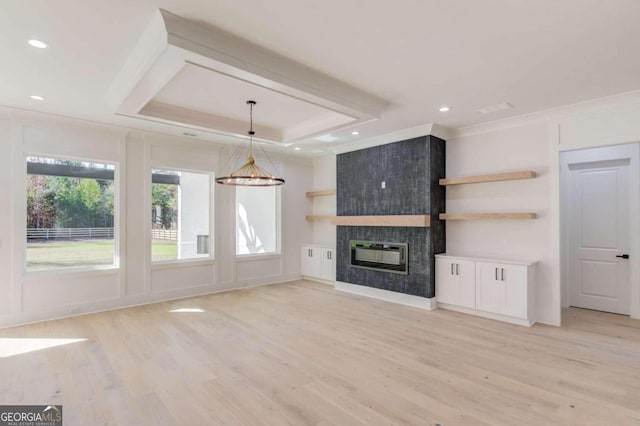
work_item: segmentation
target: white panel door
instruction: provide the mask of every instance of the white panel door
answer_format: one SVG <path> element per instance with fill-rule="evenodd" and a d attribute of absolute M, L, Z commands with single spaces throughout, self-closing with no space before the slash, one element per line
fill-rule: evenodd
<path fill-rule="evenodd" d="M 460 276 L 455 274 L 455 261 L 450 259 L 436 258 L 436 300 L 439 302 L 458 306 L 460 297 Z"/>
<path fill-rule="evenodd" d="M 629 159 L 569 165 L 568 187 L 569 251 L 569 304 L 572 306 L 629 315 L 630 311 L 630 261 L 620 256 L 628 254 L 630 247 L 629 233 L 630 223 Z"/>

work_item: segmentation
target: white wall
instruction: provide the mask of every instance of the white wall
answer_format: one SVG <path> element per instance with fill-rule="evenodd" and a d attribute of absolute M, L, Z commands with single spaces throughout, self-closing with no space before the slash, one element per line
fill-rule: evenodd
<path fill-rule="evenodd" d="M 0 296 L 0 312 L 8 312 L 11 310 L 14 290 L 13 285 L 12 271 L 13 267 L 13 249 L 12 245 L 13 237 L 13 195 L 11 189 L 13 185 L 12 173 L 14 168 L 12 160 L 13 158 L 13 147 L 10 142 L 12 139 L 12 128 L 10 117 L 6 111 L 0 111 L 0 184 L 2 189 L 0 191 Z"/>
<path fill-rule="evenodd" d="M 560 263 L 562 255 L 561 221 L 560 178 L 560 153 L 565 151 L 640 142 L 640 92 L 634 92 L 626 95 L 604 99 L 581 105 L 571 114 L 552 121 L 551 125 L 552 155 L 551 153 L 552 169 L 555 173 L 552 179 L 553 184 L 551 196 L 552 206 L 552 243 L 551 250 L 558 259 L 557 272 L 566 282 L 566 262 Z M 640 319 L 640 255 L 631 256 L 631 293 L 630 297 L 631 317 Z M 637 236 L 639 230 L 632 224 L 631 253 L 640 253 L 640 240 Z M 640 215 L 640 207 L 637 202 L 637 194 L 632 199 L 631 214 Z M 566 290 L 568 283 L 563 282 L 557 286 L 559 291 Z M 635 187 L 633 181 L 631 187 Z"/>
<path fill-rule="evenodd" d="M 277 205 L 278 193 L 276 187 L 262 188 L 251 188 L 237 187 L 235 196 L 238 207 L 236 220 L 239 225 L 236 235 L 236 253 L 245 254 L 265 252 L 270 253 L 278 251 L 277 232 L 274 232 L 273 223 L 280 227 Z"/>
<path fill-rule="evenodd" d="M 231 149 L 184 139 L 143 133 L 4 108 L 0 112 L 0 213 L 0 326 L 32 321 L 177 297 L 293 279 L 300 277 L 300 245 L 304 243 L 335 245 L 335 227 L 328 222 L 305 222 L 304 214 L 335 215 L 335 196 L 306 199 L 305 191 L 335 188 L 335 155 L 310 160 L 271 156 L 280 162 L 287 182 L 282 190 L 282 254 L 240 259 L 235 258 L 235 191 L 230 187 L 215 186 L 215 260 L 152 266 L 150 262 L 150 169 L 152 164 L 215 172 L 232 153 Z M 560 198 L 559 155 L 561 151 L 640 141 L 640 92 L 455 131 L 447 140 L 447 176 L 458 176 L 533 168 L 540 176 L 533 180 L 473 185 L 448 189 L 447 211 L 535 211 L 540 217 L 532 221 L 467 222 L 447 223 L 447 251 L 471 254 L 532 258 L 540 262 L 536 292 L 538 322 L 560 325 Z M 25 182 L 24 152 L 63 156 L 92 158 L 118 163 L 120 185 L 119 226 L 120 269 L 78 273 L 24 274 Z M 640 306 L 640 277 L 633 276 L 632 306 Z M 638 307 L 631 316 L 640 317 Z"/>
<path fill-rule="evenodd" d="M 553 325 L 561 324 L 560 213 L 560 152 L 593 147 L 640 142 L 640 91 L 557 108 L 537 113 L 460 129 L 450 130 L 447 135 L 439 126 L 435 135 L 447 140 L 447 176 L 451 177 L 534 169 L 539 174 L 536 179 L 447 187 L 447 212 L 491 212 L 512 211 L 537 212 L 538 218 L 534 220 L 502 221 L 464 221 L 447 223 L 447 251 L 451 253 L 506 258 L 520 258 L 538 261 L 536 289 L 536 321 Z M 339 147 L 336 152 L 344 152 L 425 135 L 425 129 L 421 127 L 362 141 L 352 146 Z M 314 160 L 314 190 L 325 189 L 335 177 L 335 156 L 326 156 Z M 632 317 L 640 318 L 640 255 L 637 263 L 632 269 Z M 313 244 L 329 243 L 328 234 L 333 236 L 331 243 L 335 244 L 335 230 L 330 232 L 330 225 L 320 222 L 313 225 Z M 312 204 L 314 214 L 328 214 L 329 205 L 322 204 L 336 201 L 319 201 Z M 635 211 L 640 215 L 640 206 L 636 206 Z"/>
<path fill-rule="evenodd" d="M 319 191 L 323 190 L 336 189 L 336 155 L 332 153 L 324 156 L 315 158 L 313 162 L 313 187 L 308 191 Z M 327 220 L 313 222 L 313 241 L 306 241 L 309 243 L 334 247 L 336 246 L 336 226 Z M 325 216 L 336 216 L 336 195 L 315 197 L 311 200 L 312 206 L 312 215 Z"/>
<path fill-rule="evenodd" d="M 537 261 L 536 302 L 537 317 L 539 322 L 552 323 L 556 320 L 558 305 L 554 299 L 553 264 L 551 257 L 550 186 L 550 143 L 547 123 L 535 123 L 527 125 L 454 138 L 447 141 L 446 172 L 447 177 L 458 177 L 534 169 L 539 176 L 534 179 L 453 186 L 447 186 L 446 211 L 451 213 L 464 212 L 536 212 L 539 218 L 532 220 L 447 221 L 447 252 L 452 254 Z"/>
<path fill-rule="evenodd" d="M 502 171 L 531 169 L 539 173 L 539 177 L 531 180 L 462 186 L 458 188 L 449 187 L 447 191 L 447 211 L 465 210 L 506 211 L 534 211 L 541 216 L 534 221 L 463 222 L 459 223 L 449 222 L 447 226 L 447 251 L 480 255 L 524 257 L 539 261 L 536 293 L 537 321 L 554 325 L 561 324 L 561 290 L 564 286 L 561 275 L 560 230 L 561 205 L 560 200 L 560 152 L 571 150 L 636 142 L 640 141 L 640 92 L 627 94 L 554 109 L 534 114 L 453 131 L 447 143 L 447 176 L 459 176 Z M 637 264 L 632 270 L 632 317 L 640 318 L 640 269 Z"/>
<path fill-rule="evenodd" d="M 198 260 L 152 265 L 150 259 L 150 242 L 151 166 L 157 166 L 215 173 L 231 153 L 231 149 L 209 143 L 131 131 L 126 129 L 5 108 L 0 110 L 0 195 L 0 325 L 4 326 L 179 297 L 296 279 L 300 277 L 300 245 L 311 238 L 311 227 L 303 220 L 308 201 L 304 194 L 312 185 L 312 164 L 310 160 L 272 155 L 280 163 L 287 182 L 282 189 L 282 253 L 277 255 L 235 259 L 235 202 L 232 189 L 216 185 L 215 189 L 214 240 L 215 260 Z M 115 241 L 120 253 L 118 268 L 77 272 L 24 273 L 26 168 L 24 158 L 26 153 L 44 154 L 59 157 L 78 157 L 113 162 L 119 167 L 116 176 L 118 199 L 116 220 L 119 231 Z"/>

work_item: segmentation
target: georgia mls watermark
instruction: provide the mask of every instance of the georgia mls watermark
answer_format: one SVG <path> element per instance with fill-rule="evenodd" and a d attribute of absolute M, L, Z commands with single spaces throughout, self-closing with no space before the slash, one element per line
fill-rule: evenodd
<path fill-rule="evenodd" d="M 0 426 L 60 426 L 63 424 L 62 405 L 18 405 L 14 406 L 0 406 Z"/>

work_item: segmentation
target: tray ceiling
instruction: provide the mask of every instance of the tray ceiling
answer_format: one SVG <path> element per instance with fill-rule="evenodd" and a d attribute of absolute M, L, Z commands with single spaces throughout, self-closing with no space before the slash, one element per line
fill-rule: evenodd
<path fill-rule="evenodd" d="M 210 26 L 161 11 L 156 15 L 139 41 L 111 88 L 109 96 L 119 115 L 168 123 L 227 135 L 245 135 L 248 127 L 248 115 L 247 100 L 255 100 L 254 120 L 257 139 L 278 143 L 288 143 L 317 135 L 376 120 L 387 104 L 381 100 L 313 70 Z"/>

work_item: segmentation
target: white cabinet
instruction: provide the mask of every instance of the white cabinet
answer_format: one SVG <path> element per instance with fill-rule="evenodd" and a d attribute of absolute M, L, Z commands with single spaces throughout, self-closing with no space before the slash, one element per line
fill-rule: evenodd
<path fill-rule="evenodd" d="M 529 284 L 527 270 L 527 266 L 512 265 L 484 262 L 476 262 L 476 287 L 477 303 L 476 308 L 483 311 L 523 318 L 528 318 L 528 290 Z"/>
<path fill-rule="evenodd" d="M 335 280 L 335 248 L 313 245 L 307 245 L 302 247 L 301 254 L 301 275 L 308 278 L 334 282 Z"/>
<path fill-rule="evenodd" d="M 436 298 L 439 306 L 450 309 L 459 310 L 466 312 L 525 325 L 530 325 L 534 323 L 534 300 L 535 262 L 524 262 L 452 256 L 444 254 L 436 256 Z"/>
<path fill-rule="evenodd" d="M 501 264 L 482 262 L 476 262 L 476 307 L 478 310 L 500 314 L 506 314 L 506 282 L 501 279 L 501 272 L 504 271 Z"/>
<path fill-rule="evenodd" d="M 303 246 L 301 253 L 301 274 L 304 276 L 310 276 L 315 277 L 320 275 L 320 249 L 315 247 Z"/>
<path fill-rule="evenodd" d="M 436 298 L 437 302 L 467 307 L 470 308 L 475 308 L 476 301 L 475 296 L 475 270 L 474 262 L 465 260 L 442 258 L 436 258 Z"/>
<path fill-rule="evenodd" d="M 331 248 L 322 248 L 321 255 L 320 278 L 329 281 L 335 281 L 335 249 Z"/>

